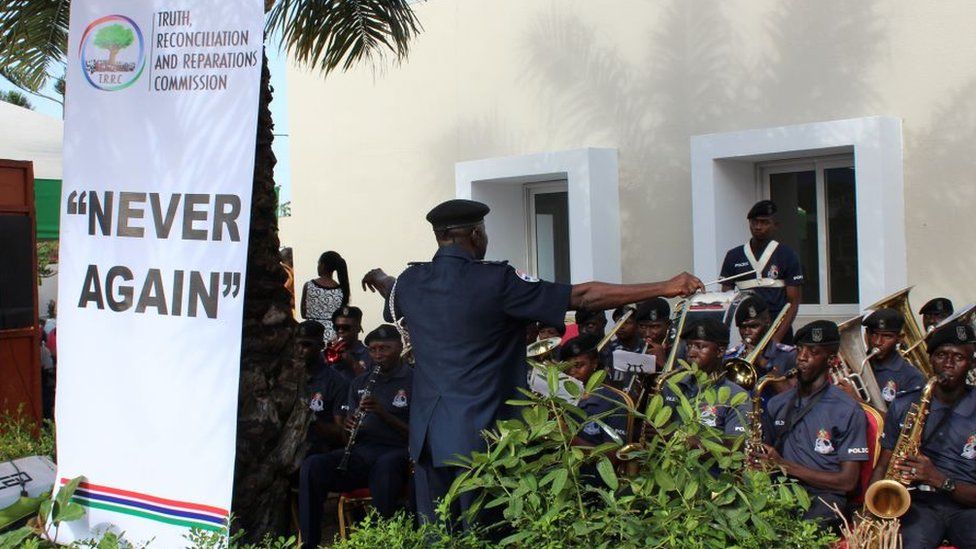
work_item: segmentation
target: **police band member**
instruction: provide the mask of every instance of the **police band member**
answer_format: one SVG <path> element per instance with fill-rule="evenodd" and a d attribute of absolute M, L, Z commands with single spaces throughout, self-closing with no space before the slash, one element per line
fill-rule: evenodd
<path fill-rule="evenodd" d="M 366 346 L 359 338 L 359 334 L 362 333 L 362 310 L 354 306 L 345 306 L 336 310 L 332 316 L 332 321 L 338 340 L 345 343 L 341 358 L 342 359 L 333 366 L 349 379 L 368 371 L 372 368 L 373 364 Z"/>
<path fill-rule="evenodd" d="M 602 310 L 592 310 L 585 308 L 580 308 L 575 311 L 574 317 L 578 330 L 578 335 L 587 334 L 592 334 L 601 337 L 605 337 L 607 321 L 605 314 Z"/>
<path fill-rule="evenodd" d="M 741 393 L 747 392 L 743 388 L 726 378 L 723 366 L 723 357 L 729 342 L 729 328 L 722 322 L 713 318 L 706 318 L 688 323 L 681 337 L 687 344 L 687 360 L 696 364 L 701 371 L 709 375 L 713 381 L 711 387 L 717 390 L 726 386 L 730 391 L 730 399 Z M 743 422 L 750 410 L 748 399 L 735 408 L 730 407 L 728 402 L 712 404 L 701 402 L 700 419 L 701 423 L 719 430 L 731 438 L 744 434 Z M 688 399 L 694 398 L 704 387 L 699 387 L 697 378 L 693 375 L 688 375 L 676 382 L 682 393 Z M 662 392 L 665 404 L 676 409 L 680 406 L 680 401 L 668 383 Z M 671 420 L 677 420 L 678 414 L 674 413 Z"/>
<path fill-rule="evenodd" d="M 632 312 L 630 317 L 622 324 L 611 341 L 600 351 L 600 360 L 608 375 L 608 379 L 618 387 L 626 385 L 630 380 L 633 374 L 613 370 L 613 353 L 616 349 L 640 354 L 643 350 L 643 344 L 638 333 L 636 320 Z M 629 305 L 616 308 L 611 315 L 614 325 L 629 311 L 635 310 L 634 306 Z M 597 337 L 597 343 L 602 338 Z"/>
<path fill-rule="evenodd" d="M 784 469 L 787 475 L 798 480 L 811 496 L 811 507 L 802 515 L 806 519 L 819 519 L 827 525 L 836 525 L 839 520 L 827 504 L 836 504 L 842 511 L 847 505 L 847 496 L 858 486 L 860 463 L 868 459 L 866 434 L 867 420 L 859 403 L 829 381 L 828 374 L 830 362 L 837 353 L 840 341 L 837 325 L 832 322 L 821 320 L 806 325 L 796 333 L 797 359 L 797 386 L 775 396 L 769 402 L 764 414 L 764 432 L 768 442 L 764 447 L 764 454 L 749 456 L 754 460 L 765 460 Z"/>
<path fill-rule="evenodd" d="M 669 349 L 667 345 L 669 333 L 671 329 L 671 322 L 670 318 L 671 312 L 670 304 L 664 299 L 659 297 L 638 303 L 635 317 L 638 328 L 638 334 L 643 343 L 643 352 L 655 356 L 657 365 L 664 365 Z"/>
<path fill-rule="evenodd" d="M 911 492 L 911 508 L 901 520 L 903 542 L 906 549 L 936 548 L 944 538 L 955 547 L 976 547 L 976 392 L 966 384 L 967 373 L 975 366 L 976 339 L 972 327 L 959 323 L 951 323 L 931 335 L 928 340 L 930 359 L 936 375 L 945 376 L 934 387 L 929 413 L 923 431 L 920 454 L 897 463 L 896 468 L 909 478 L 918 489 Z M 919 400 L 920 390 L 914 389 L 898 396 L 888 409 L 885 421 L 881 452 L 872 480 L 883 478 L 887 469 L 905 417 L 911 405 Z"/>
<path fill-rule="evenodd" d="M 866 327 L 866 333 L 870 353 L 874 349 L 878 350 L 877 354 L 869 360 L 885 403 L 891 403 L 899 392 L 919 388 L 925 384 L 924 375 L 914 366 L 902 357 L 897 348 L 904 322 L 902 315 L 896 309 L 877 309 L 862 320 L 862 325 Z"/>
<path fill-rule="evenodd" d="M 792 343 L 792 325 L 801 300 L 801 288 L 804 278 L 799 258 L 795 251 L 773 239 L 779 226 L 776 204 L 768 199 L 755 204 L 747 214 L 751 236 L 747 244 L 728 250 L 721 269 L 721 278 L 743 274 L 733 282 L 723 283 L 723 291 L 729 291 L 734 287 L 741 291 L 750 289 L 766 301 L 771 317 L 775 317 L 788 302 L 791 307 L 774 338 L 776 342 Z M 752 270 L 756 273 L 745 274 Z"/>
<path fill-rule="evenodd" d="M 308 377 L 307 390 L 307 402 L 312 414 L 312 418 L 307 437 L 309 445 L 308 455 L 319 454 L 343 446 L 344 440 L 342 429 L 343 415 L 341 409 L 348 395 L 348 380 L 326 364 L 323 358 L 323 338 L 325 330 L 321 323 L 313 320 L 300 322 L 296 329 L 296 352 L 298 360 L 305 366 Z"/>
<path fill-rule="evenodd" d="M 601 338 L 591 334 L 584 334 L 568 341 L 559 349 L 558 360 L 569 363 L 565 373 L 585 384 L 589 381 L 591 375 L 601 366 L 596 348 Z M 591 394 L 585 394 L 577 405 L 590 417 L 616 409 L 622 409 L 626 406 L 619 394 L 605 386 L 601 386 Z M 588 422 L 583 425 L 582 431 L 574 444 L 592 446 L 613 440 L 597 422 Z M 627 419 L 626 410 L 621 413 L 611 415 L 601 420 L 622 439 L 626 438 L 626 429 Z"/>
<path fill-rule="evenodd" d="M 701 281 L 686 272 L 664 282 L 624 285 L 595 282 L 573 285 L 545 282 L 518 272 L 504 262 L 484 261 L 488 240 L 483 219 L 490 209 L 483 203 L 467 200 L 450 200 L 435 207 L 428 214 L 439 248 L 431 262 L 410 265 L 396 280 L 376 268 L 364 277 L 363 287 L 378 290 L 388 298 L 385 314 L 404 319 L 414 351 L 416 381 L 410 433 L 411 457 L 416 460 L 415 473 L 418 512 L 428 520 L 434 517 L 434 501 L 443 497 L 459 470 L 446 461 L 485 448 L 480 432 L 493 426 L 498 419 L 515 416 L 515 410 L 505 404 L 527 380 L 525 325 L 534 320 L 550 326 L 562 326 L 565 311 L 584 309 L 600 311 L 658 296 L 685 295 L 703 289 Z M 461 507 L 471 502 L 472 493 L 461 495 Z"/>
<path fill-rule="evenodd" d="M 407 448 L 409 414 L 411 405 L 413 373 L 410 366 L 401 361 L 402 345 L 399 332 L 392 325 L 382 325 L 367 335 L 365 339 L 372 360 L 381 367 L 370 395 L 363 395 L 371 372 L 360 374 L 351 382 L 347 399 L 349 413 L 344 421 L 347 430 L 354 428 L 355 410 L 360 407 L 365 413 L 361 421 L 346 471 L 337 470 L 345 452 L 344 448 L 307 458 L 301 466 L 299 492 L 299 520 L 304 548 L 316 548 L 320 541 L 323 504 L 330 492 L 342 492 L 368 487 L 374 507 L 381 516 L 389 518 L 398 510 L 408 476 L 409 460 Z"/>
<path fill-rule="evenodd" d="M 951 316 L 954 311 L 953 304 L 948 298 L 942 297 L 937 297 L 925 303 L 919 311 L 922 318 L 923 328 L 924 332 L 929 332 L 932 328 L 940 322 Z"/>
<path fill-rule="evenodd" d="M 742 343 L 729 350 L 725 358 L 743 358 L 752 352 L 771 327 L 772 319 L 765 300 L 755 294 L 746 298 L 739 304 L 734 317 Z M 789 372 L 795 367 L 796 359 L 796 350 L 794 346 L 783 344 L 772 341 L 756 360 L 755 366 L 758 376 L 770 375 L 781 376 Z M 782 392 L 792 386 L 789 381 L 773 383 L 769 385 L 768 396 Z"/>

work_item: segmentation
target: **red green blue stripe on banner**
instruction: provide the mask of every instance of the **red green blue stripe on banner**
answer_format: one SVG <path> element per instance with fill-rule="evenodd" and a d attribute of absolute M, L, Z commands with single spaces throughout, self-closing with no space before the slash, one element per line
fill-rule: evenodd
<path fill-rule="evenodd" d="M 84 482 L 80 482 L 71 500 L 85 507 L 119 513 L 177 526 L 217 532 L 225 530 L 228 516 L 228 510 L 206 505 L 163 498 L 146 494 Z M 65 486 L 70 480 L 62 477 L 60 484 Z"/>

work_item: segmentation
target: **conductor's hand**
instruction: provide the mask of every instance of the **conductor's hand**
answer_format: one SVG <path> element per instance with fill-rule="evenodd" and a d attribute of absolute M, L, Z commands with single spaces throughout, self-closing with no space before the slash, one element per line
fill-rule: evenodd
<path fill-rule="evenodd" d="M 690 273 L 684 272 L 667 281 L 665 293 L 663 297 L 675 297 L 679 296 L 684 297 L 706 289 L 700 279 Z"/>
<path fill-rule="evenodd" d="M 369 290 L 374 293 L 378 291 L 382 293 L 385 289 L 385 281 L 390 277 L 381 268 L 374 268 L 365 274 L 361 282 L 363 291 Z"/>

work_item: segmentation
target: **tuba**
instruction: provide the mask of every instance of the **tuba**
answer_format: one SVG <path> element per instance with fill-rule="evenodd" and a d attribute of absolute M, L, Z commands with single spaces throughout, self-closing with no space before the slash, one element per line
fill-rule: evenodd
<path fill-rule="evenodd" d="M 897 310 L 902 316 L 904 321 L 899 352 L 904 358 L 915 366 L 924 374 L 930 378 L 935 374 L 929 359 L 926 346 L 924 342 L 926 334 L 920 326 L 911 308 L 908 295 L 913 287 L 910 286 L 875 303 L 867 308 L 874 310 L 882 308 L 889 308 Z"/>
<path fill-rule="evenodd" d="M 865 350 L 865 343 L 861 329 L 861 315 L 843 322 L 838 327 L 840 333 L 839 362 L 831 366 L 829 374 L 832 383 L 836 384 L 845 379 L 851 382 L 861 399 L 881 412 L 886 412 L 886 403 L 882 397 L 879 387 L 869 361 L 879 352 L 873 348 L 869 354 Z"/>
<path fill-rule="evenodd" d="M 729 380 L 750 391 L 756 383 L 758 378 L 755 366 L 756 362 L 772 340 L 773 336 L 784 321 L 791 305 L 787 303 L 779 313 L 763 336 L 745 358 L 736 357 L 728 359 L 723 363 L 723 367 Z"/>
<path fill-rule="evenodd" d="M 904 515 L 910 506 L 911 498 L 907 488 L 911 481 L 900 474 L 895 468 L 896 462 L 919 453 L 925 425 L 930 408 L 932 391 L 941 377 L 932 377 L 923 388 L 919 403 L 912 404 L 906 416 L 883 479 L 872 483 L 867 489 L 864 496 L 865 507 L 875 516 L 884 519 L 892 519 Z"/>

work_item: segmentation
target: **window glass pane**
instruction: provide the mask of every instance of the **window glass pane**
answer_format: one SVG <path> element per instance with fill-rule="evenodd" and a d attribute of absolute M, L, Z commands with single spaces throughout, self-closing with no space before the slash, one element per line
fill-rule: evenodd
<path fill-rule="evenodd" d="M 802 289 L 802 304 L 820 304 L 819 281 L 817 207 L 816 186 L 816 176 L 814 170 L 770 174 L 769 178 L 770 198 L 776 203 L 779 213 L 777 217 L 780 224 L 776 240 L 794 249 L 799 256 L 805 279 Z"/>
<path fill-rule="evenodd" d="M 537 276 L 544 279 L 564 283 L 570 283 L 569 227 L 568 216 L 568 192 L 553 192 L 551 193 L 539 193 L 534 196 L 535 210 L 535 227 Z"/>
<path fill-rule="evenodd" d="M 827 242 L 829 303 L 854 304 L 858 303 L 858 267 L 855 180 L 854 169 L 850 167 L 824 169 L 827 212 Z"/>

